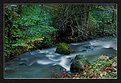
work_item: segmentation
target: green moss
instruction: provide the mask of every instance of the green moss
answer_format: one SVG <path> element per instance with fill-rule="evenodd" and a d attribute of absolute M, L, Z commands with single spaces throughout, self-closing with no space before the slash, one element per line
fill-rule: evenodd
<path fill-rule="evenodd" d="M 71 48 L 67 45 L 69 44 L 63 43 L 59 43 L 57 47 L 56 52 L 60 54 L 66 54 L 64 55 L 70 54 L 71 50 Z"/>
<path fill-rule="evenodd" d="M 81 73 L 85 68 L 86 63 L 87 64 L 91 64 L 90 63 L 83 55 L 76 55 L 76 56 L 73 61 L 70 67 L 70 71 L 73 73 Z"/>

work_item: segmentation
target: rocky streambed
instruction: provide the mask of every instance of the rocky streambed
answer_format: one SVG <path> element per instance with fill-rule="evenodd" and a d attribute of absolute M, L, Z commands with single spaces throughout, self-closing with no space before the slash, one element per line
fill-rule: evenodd
<path fill-rule="evenodd" d="M 69 45 L 72 49 L 73 50 L 69 55 L 59 54 L 54 51 L 56 51 L 56 47 L 45 49 L 39 50 L 39 49 L 34 51 L 28 52 L 16 57 L 16 58 L 10 61 L 5 63 L 5 67 L 4 78 L 9 79 L 23 79 L 30 78 L 28 79 L 34 78 L 38 79 L 43 78 L 50 78 L 56 73 L 62 73 L 64 68 L 66 71 L 70 72 L 70 66 L 72 63 L 76 55 L 80 55 L 80 57 L 84 57 L 91 63 L 96 60 L 96 59 L 102 55 L 108 55 L 109 57 L 116 53 L 117 47 L 117 39 L 112 37 L 105 37 L 103 38 L 99 38 L 83 42 L 75 43 L 70 43 Z"/>

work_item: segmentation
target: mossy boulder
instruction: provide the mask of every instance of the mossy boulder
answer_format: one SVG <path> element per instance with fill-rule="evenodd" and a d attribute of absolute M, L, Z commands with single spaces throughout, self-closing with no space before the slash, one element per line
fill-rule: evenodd
<path fill-rule="evenodd" d="M 85 57 L 82 56 L 84 55 L 76 55 L 76 56 L 72 62 L 71 66 L 70 67 L 70 71 L 73 73 L 81 73 L 85 68 L 86 63 L 87 64 L 91 64 L 90 63 Z"/>
<path fill-rule="evenodd" d="M 59 43 L 56 50 L 56 53 L 63 54 L 67 55 L 71 53 L 71 48 L 67 45 L 69 44 L 63 43 Z"/>

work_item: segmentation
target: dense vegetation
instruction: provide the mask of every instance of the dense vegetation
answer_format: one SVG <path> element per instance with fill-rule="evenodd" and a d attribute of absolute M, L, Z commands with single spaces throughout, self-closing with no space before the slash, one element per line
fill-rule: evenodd
<path fill-rule="evenodd" d="M 9 60 L 17 55 L 19 55 L 25 52 L 37 49 L 39 49 L 51 47 L 58 44 L 59 43 L 63 43 L 76 42 L 83 41 L 94 38 L 104 36 L 116 36 L 116 26 L 117 28 L 116 21 L 116 12 L 117 12 L 115 4 L 107 5 L 95 5 L 91 4 L 83 5 L 85 4 L 77 5 L 57 4 L 30 4 L 6 4 L 5 7 L 5 25 L 4 50 L 5 61 Z"/>

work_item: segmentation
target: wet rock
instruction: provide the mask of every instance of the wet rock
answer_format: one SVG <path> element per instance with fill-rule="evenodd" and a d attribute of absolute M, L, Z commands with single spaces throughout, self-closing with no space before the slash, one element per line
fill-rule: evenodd
<path fill-rule="evenodd" d="M 82 72 L 85 68 L 86 63 L 87 64 L 90 64 L 88 60 L 82 56 L 80 55 L 76 55 L 76 56 L 72 62 L 71 66 L 70 67 L 70 71 L 73 73 L 78 73 Z"/>
<path fill-rule="evenodd" d="M 71 48 L 67 45 L 69 44 L 63 43 L 59 43 L 56 50 L 56 53 L 63 54 L 67 55 L 71 53 Z"/>

